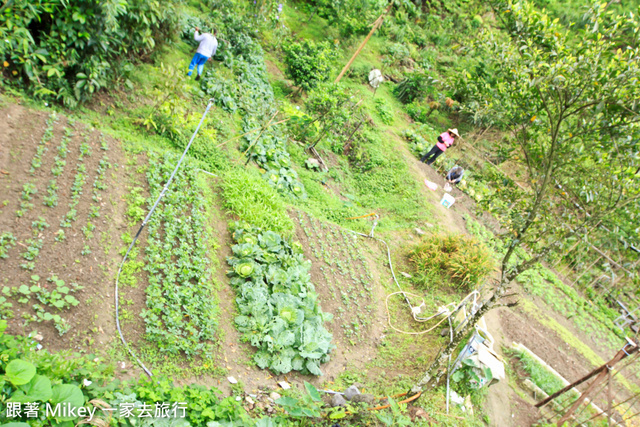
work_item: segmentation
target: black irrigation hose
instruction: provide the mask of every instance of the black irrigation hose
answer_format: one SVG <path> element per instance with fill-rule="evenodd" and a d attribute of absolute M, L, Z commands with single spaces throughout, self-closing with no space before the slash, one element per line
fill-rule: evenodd
<path fill-rule="evenodd" d="M 148 369 L 129 346 L 124 337 L 121 328 L 119 318 L 119 289 L 118 287 L 120 274 L 130 252 L 144 228 L 149 221 L 158 204 L 164 196 L 191 145 L 214 101 L 212 97 L 208 102 L 207 106 L 198 125 L 170 177 L 166 184 L 142 223 L 127 251 L 121 263 L 116 277 L 115 290 L 115 317 L 118 332 L 122 342 L 129 353 L 136 361 L 149 377 L 153 376 L 152 372 Z"/>

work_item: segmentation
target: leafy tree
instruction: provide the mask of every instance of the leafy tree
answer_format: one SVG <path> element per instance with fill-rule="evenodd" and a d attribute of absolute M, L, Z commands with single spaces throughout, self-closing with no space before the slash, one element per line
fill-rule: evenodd
<path fill-rule="evenodd" d="M 505 295 L 507 286 L 521 273 L 555 252 L 562 252 L 570 238 L 583 236 L 601 221 L 607 220 L 626 207 L 638 204 L 640 197 L 639 154 L 640 89 L 637 84 L 640 74 L 638 43 L 638 20 L 632 15 L 613 18 L 605 10 L 604 4 L 595 3 L 586 16 L 586 26 L 572 39 L 568 31 L 526 2 L 497 1 L 492 4 L 510 36 L 507 40 L 487 33 L 477 45 L 477 53 L 489 58 L 491 80 L 469 77 L 467 82 L 475 92 L 475 104 L 493 111 L 496 121 L 512 135 L 502 143 L 510 145 L 514 153 L 514 160 L 527 172 L 523 190 L 508 176 L 493 184 L 498 190 L 492 198 L 494 211 L 507 231 L 502 237 L 506 250 L 501 263 L 501 273 L 490 297 L 483 301 L 467 323 L 453 334 L 453 340 L 441 352 L 414 390 L 435 386 L 441 377 L 447 358 L 470 332 L 477 321 Z"/>
<path fill-rule="evenodd" d="M 132 60 L 146 54 L 156 46 L 156 42 L 169 34 L 174 22 L 173 2 L 130 0 L 95 2 L 88 0 L 69 1 L 63 0 L 44 0 L 36 2 L 25 0 L 8 1 L 0 10 L 0 55 L 4 67 L 4 77 L 14 84 L 21 84 L 34 95 L 48 99 L 58 99 L 70 107 L 85 100 L 123 73 L 132 69 L 132 64 L 125 62 L 119 67 L 119 61 L 125 58 Z"/>
<path fill-rule="evenodd" d="M 370 29 L 370 25 L 388 4 L 388 0 L 342 0 L 338 1 L 330 0 L 319 0 L 313 2 L 315 6 L 312 16 L 317 12 L 317 14 L 327 19 L 330 26 L 334 26 L 339 28 L 341 37 L 347 37 L 356 34 L 364 34 L 368 33 Z"/>
<path fill-rule="evenodd" d="M 336 152 L 341 152 L 345 150 L 345 145 L 351 141 L 364 122 L 361 110 L 361 102 L 357 101 L 352 93 L 343 86 L 335 83 L 323 83 L 310 93 L 305 103 L 306 110 L 316 118 L 306 124 L 304 129 L 317 129 L 317 133 L 305 132 L 305 138 L 311 141 L 308 148 L 313 148 L 326 136 L 331 137 Z"/>
<path fill-rule="evenodd" d="M 284 46 L 286 70 L 288 76 L 293 80 L 295 85 L 306 91 L 315 88 L 317 84 L 328 80 L 331 67 L 330 62 L 338 56 L 336 52 L 328 42 L 316 43 L 310 40 L 288 44 Z"/>

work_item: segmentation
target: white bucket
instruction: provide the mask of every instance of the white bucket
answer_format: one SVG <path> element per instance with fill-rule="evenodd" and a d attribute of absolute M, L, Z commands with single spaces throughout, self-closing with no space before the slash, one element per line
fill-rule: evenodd
<path fill-rule="evenodd" d="M 447 208 L 448 208 L 455 202 L 455 198 L 449 194 L 447 193 L 445 193 L 441 201 L 441 205 L 442 205 Z"/>

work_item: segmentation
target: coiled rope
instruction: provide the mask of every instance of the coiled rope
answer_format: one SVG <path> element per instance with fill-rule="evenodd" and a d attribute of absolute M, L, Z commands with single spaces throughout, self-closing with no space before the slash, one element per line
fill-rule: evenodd
<path fill-rule="evenodd" d="M 214 102 L 214 98 L 210 98 L 199 123 L 170 177 L 150 210 L 141 225 L 131 243 L 119 267 L 115 284 L 115 315 L 117 328 L 120 338 L 126 349 L 129 353 L 136 361 L 149 377 L 153 376 L 152 372 L 146 367 L 126 341 L 122 332 L 119 317 L 119 279 L 121 272 L 130 252 L 134 246 L 143 229 L 148 223 L 153 213 L 168 189 L 181 165 L 184 158 L 196 136 L 205 118 Z"/>
<path fill-rule="evenodd" d="M 473 291 L 464 298 L 457 304 L 453 302 L 439 307 L 438 312 L 428 317 L 420 317 L 419 315 L 421 308 L 426 305 L 422 297 L 422 303 L 418 306 L 412 305 L 408 297 L 409 296 L 419 297 L 417 295 L 409 293 L 403 290 L 398 281 L 395 274 L 392 263 L 390 249 L 387 243 L 383 240 L 374 236 L 374 231 L 378 223 L 379 217 L 376 213 L 372 213 L 356 217 L 346 218 L 347 220 L 364 218 L 372 216 L 375 217 L 373 225 L 369 234 L 362 233 L 351 230 L 346 230 L 352 233 L 358 235 L 378 241 L 384 244 L 387 250 L 388 261 L 392 276 L 395 283 L 399 290 L 388 295 L 385 301 L 388 323 L 390 327 L 400 333 L 412 335 L 420 335 L 430 332 L 446 320 L 451 318 L 455 314 L 464 307 L 468 299 L 473 296 L 474 298 L 474 307 L 476 304 L 475 298 L 480 294 L 477 290 Z M 398 294 L 402 295 L 410 309 L 413 319 L 418 322 L 426 322 L 440 316 L 444 316 L 437 324 L 424 331 L 416 332 L 404 331 L 392 326 L 388 303 L 390 297 Z M 465 318 L 464 323 L 468 320 Z M 448 309 L 451 305 L 452 309 Z"/>

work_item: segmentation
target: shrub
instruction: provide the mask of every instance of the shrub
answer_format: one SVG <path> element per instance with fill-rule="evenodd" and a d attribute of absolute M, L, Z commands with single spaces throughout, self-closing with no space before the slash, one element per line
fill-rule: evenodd
<path fill-rule="evenodd" d="M 308 40 L 298 43 L 292 43 L 283 47 L 285 54 L 285 63 L 287 67 L 287 75 L 293 80 L 295 85 L 306 91 L 312 89 L 319 83 L 328 80 L 330 69 L 331 71 L 330 61 L 336 57 L 336 52 L 328 42 L 318 43 Z"/>
<path fill-rule="evenodd" d="M 394 89 L 393 92 L 400 101 L 406 104 L 421 99 L 428 94 L 430 87 L 435 83 L 434 79 L 422 71 L 415 71 L 405 74 L 405 79 L 400 82 Z"/>
<path fill-rule="evenodd" d="M 409 50 L 406 44 L 400 43 L 392 43 L 385 47 L 382 53 L 386 55 L 385 62 L 392 66 L 402 65 L 406 66 L 410 65 L 411 61 L 411 55 Z"/>
<path fill-rule="evenodd" d="M 174 26 L 174 2 L 149 2 L 138 0 L 123 2 L 100 2 L 85 0 L 74 1 L 54 0 L 39 2 L 21 0 L 12 2 L 10 7 L 0 15 L 0 57 L 2 62 L 6 61 L 5 72 L 8 81 L 21 84 L 35 95 L 49 99 L 63 100 L 64 104 L 71 107 L 107 85 L 121 74 L 133 68 L 126 60 L 121 67 L 117 61 L 126 58 L 139 58 L 155 48 L 157 41 L 168 38 Z"/>
<path fill-rule="evenodd" d="M 472 289 L 491 273 L 495 265 L 490 251 L 479 241 L 473 237 L 460 234 L 437 234 L 429 237 L 415 247 L 411 252 L 409 258 L 416 268 L 418 284 L 424 286 L 440 281 L 446 281 L 452 283 L 457 289 L 468 290 Z"/>

